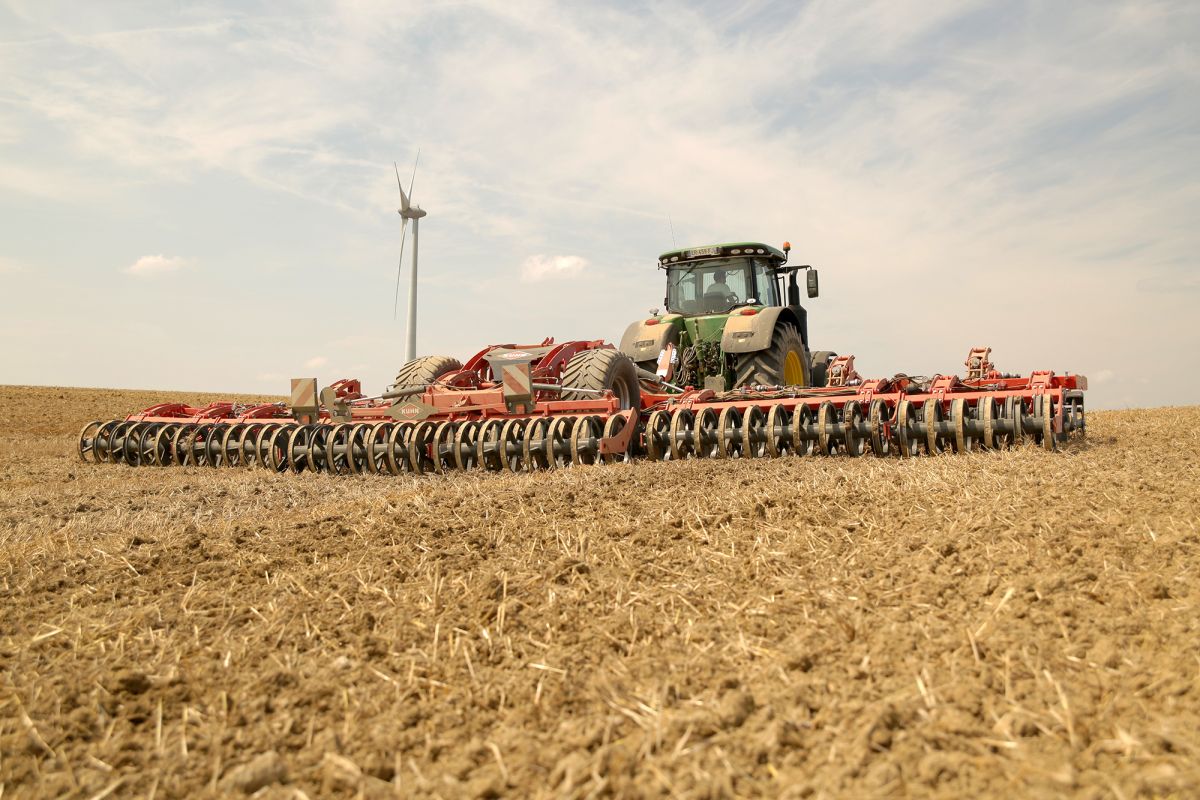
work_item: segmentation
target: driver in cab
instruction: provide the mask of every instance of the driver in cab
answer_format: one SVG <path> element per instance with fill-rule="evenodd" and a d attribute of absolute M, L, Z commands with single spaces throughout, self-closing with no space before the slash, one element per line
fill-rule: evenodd
<path fill-rule="evenodd" d="M 710 308 L 726 307 L 732 303 L 735 296 L 726 282 L 727 272 L 723 270 L 713 272 L 713 283 L 704 291 L 704 302 Z"/>

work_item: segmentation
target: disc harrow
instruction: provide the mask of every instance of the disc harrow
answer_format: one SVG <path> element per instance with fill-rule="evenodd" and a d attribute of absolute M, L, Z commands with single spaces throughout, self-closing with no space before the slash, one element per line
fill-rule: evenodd
<path fill-rule="evenodd" d="M 554 352 L 558 371 L 566 360 L 549 339 L 537 348 L 494 347 L 468 363 L 469 369 L 451 373 L 417 393 L 409 389 L 364 399 L 357 381 L 338 381 L 315 400 L 315 381 L 293 381 L 293 403 L 244 406 L 226 402 L 199 408 L 176 404 L 156 406 L 122 420 L 90 422 L 81 432 L 77 446 L 82 460 L 126 465 L 264 469 L 280 472 L 323 472 L 338 475 L 421 474 L 463 471 L 530 472 L 635 460 L 742 459 L 821 456 L 902 458 L 1011 448 L 1032 444 L 1050 450 L 1085 433 L 1084 389 L 1085 377 L 1037 371 L 1026 377 L 999 374 L 987 360 L 987 348 L 972 349 L 966 377 L 938 376 L 925 380 L 902 375 L 869 381 L 858 377 L 824 388 L 756 387 L 729 392 L 690 389 L 668 393 L 644 374 L 636 407 L 609 391 L 581 400 L 560 398 L 581 392 L 535 370 L 541 356 Z M 611 347 L 600 342 L 570 343 L 574 352 Z"/>

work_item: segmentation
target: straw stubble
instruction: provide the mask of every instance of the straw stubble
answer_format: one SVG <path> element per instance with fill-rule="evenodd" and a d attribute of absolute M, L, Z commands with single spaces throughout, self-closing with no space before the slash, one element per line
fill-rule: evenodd
<path fill-rule="evenodd" d="M 822 458 L 617 465 L 538 474 L 360 478 L 253 471 L 84 465 L 74 453 L 73 435 L 88 419 L 108 418 L 171 395 L 113 391 L 0 387 L 0 540 L 4 561 L 0 579 L 0 782 L 5 796 L 217 795 L 250 774 L 317 796 L 787 795 L 966 794 L 1164 795 L 1200 784 L 1200 662 L 1196 578 L 1200 509 L 1199 408 L 1093 413 L 1089 440 L 1056 454 L 1035 449 L 911 460 Z"/>

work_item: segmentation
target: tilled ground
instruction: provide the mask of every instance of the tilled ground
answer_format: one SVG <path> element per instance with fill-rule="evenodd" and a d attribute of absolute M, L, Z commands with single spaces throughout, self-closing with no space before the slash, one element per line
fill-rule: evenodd
<path fill-rule="evenodd" d="M 1033 449 L 905 461 L 843 458 L 621 465 L 517 476 L 468 474 L 442 478 L 349 478 L 196 468 L 143 469 L 79 463 L 72 437 L 88 419 L 116 416 L 170 394 L 4 387 L 0 389 L 0 796 L 355 796 L 886 796 L 1059 795 L 1087 797 L 1194 796 L 1200 781 L 1200 628 L 1196 568 L 1200 537 L 1200 407 L 1092 414 L 1088 441 L 1056 455 Z"/>

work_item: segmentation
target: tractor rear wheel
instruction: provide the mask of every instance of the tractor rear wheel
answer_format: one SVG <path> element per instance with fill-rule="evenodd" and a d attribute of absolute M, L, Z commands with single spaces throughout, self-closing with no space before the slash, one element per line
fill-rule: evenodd
<path fill-rule="evenodd" d="M 811 385 L 809 361 L 803 341 L 794 325 L 784 322 L 776 326 L 770 346 L 758 352 L 739 354 L 737 361 L 734 388 L 752 385 L 805 386 Z"/>
<path fill-rule="evenodd" d="M 812 353 L 811 365 L 811 372 L 812 386 L 817 387 L 823 387 L 827 385 L 828 377 L 828 368 L 831 362 L 837 357 L 837 353 L 832 351 L 816 351 Z"/>
<path fill-rule="evenodd" d="M 640 386 L 634 362 L 626 355 L 615 349 L 593 349 L 577 353 L 568 361 L 561 374 L 561 385 L 565 388 L 560 397 L 565 400 L 580 400 L 599 399 L 594 391 L 611 390 L 618 399 L 621 409 L 640 408 Z M 573 392 L 568 389 L 585 389 L 589 392 Z"/>
<path fill-rule="evenodd" d="M 412 360 L 401 367 L 392 386 L 392 391 L 422 388 L 432 383 L 444 374 L 462 369 L 462 365 L 459 360 L 448 356 L 427 356 Z"/>

